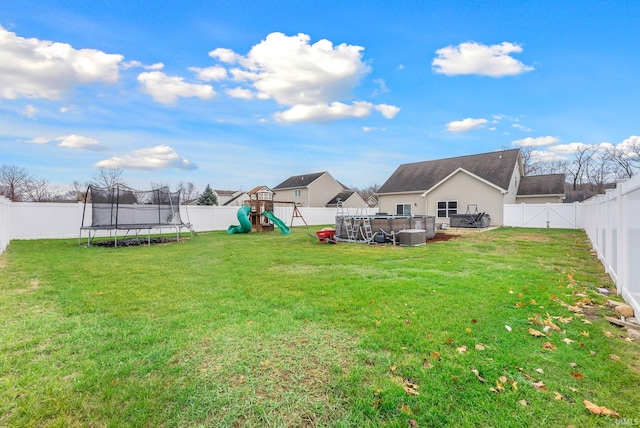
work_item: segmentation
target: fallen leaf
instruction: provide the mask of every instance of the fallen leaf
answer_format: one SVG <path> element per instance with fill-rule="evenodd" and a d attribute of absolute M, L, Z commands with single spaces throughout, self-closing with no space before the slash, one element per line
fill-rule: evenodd
<path fill-rule="evenodd" d="M 440 360 L 441 358 L 441 354 L 439 352 L 435 351 L 434 351 L 429 355 L 434 358 Z"/>
<path fill-rule="evenodd" d="M 413 419 L 409 419 L 408 422 L 410 428 L 418 428 L 418 422 Z"/>
<path fill-rule="evenodd" d="M 395 371 L 397 368 L 398 367 L 394 365 L 390 367 L 391 371 Z"/>
<path fill-rule="evenodd" d="M 467 347 L 463 345 L 463 346 L 457 348 L 457 350 L 459 353 L 463 353 L 467 352 Z"/>
<path fill-rule="evenodd" d="M 584 376 L 584 374 L 577 372 L 572 372 L 571 375 L 574 378 L 578 380 L 582 379 Z"/>
<path fill-rule="evenodd" d="M 419 394 L 418 390 L 419 386 L 411 382 L 412 381 L 405 380 L 404 385 L 404 389 L 407 394 L 411 395 L 418 396 Z"/>
<path fill-rule="evenodd" d="M 428 358 L 424 358 L 424 362 L 423 367 L 429 369 L 433 368 L 434 367 L 433 364 L 430 363 L 427 359 Z"/>
<path fill-rule="evenodd" d="M 506 382 L 508 381 L 506 376 L 500 376 L 499 378 L 500 382 L 504 383 L 508 383 Z"/>
<path fill-rule="evenodd" d="M 556 392 L 554 392 L 554 399 L 557 400 L 563 400 L 564 398 L 560 393 Z"/>
<path fill-rule="evenodd" d="M 619 361 L 620 361 L 620 357 L 614 354 L 609 354 L 609 357 L 614 360 Z"/>
<path fill-rule="evenodd" d="M 564 338 L 563 340 L 562 338 L 562 341 L 568 344 L 570 344 L 574 342 L 574 341 L 568 338 Z"/>
<path fill-rule="evenodd" d="M 496 381 L 496 387 L 495 387 L 498 393 L 499 392 L 503 390 L 503 386 L 502 383 L 497 380 Z"/>
<path fill-rule="evenodd" d="M 603 334 L 607 337 L 611 337 L 614 335 L 611 332 L 607 331 L 603 331 Z"/>
<path fill-rule="evenodd" d="M 464 330 L 468 333 L 471 333 L 472 329 L 471 331 L 471 328 L 466 328 L 466 330 Z"/>
<path fill-rule="evenodd" d="M 539 331 L 532 328 L 529 328 L 528 333 L 533 336 L 538 337 L 544 337 L 547 336 L 543 333 Z"/>
<path fill-rule="evenodd" d="M 519 400 L 518 403 L 523 406 L 528 406 L 529 404 L 526 400 L 522 399 L 523 400 Z"/>
<path fill-rule="evenodd" d="M 558 320 L 563 323 L 567 323 L 571 322 L 573 318 L 571 317 L 559 317 Z"/>
<path fill-rule="evenodd" d="M 516 381 L 512 381 L 511 384 L 512 389 L 515 391 L 517 391 L 518 390 L 517 383 Z"/>
<path fill-rule="evenodd" d="M 582 322 L 585 324 L 592 324 L 592 322 L 586 319 L 582 319 Z"/>
<path fill-rule="evenodd" d="M 603 406 L 599 406 L 587 400 L 583 400 L 583 403 L 587 409 L 594 414 L 601 415 L 610 416 L 614 418 L 619 418 L 620 416 L 618 413 Z"/>
<path fill-rule="evenodd" d="M 543 369 L 539 368 L 535 369 L 535 371 L 541 374 L 545 374 L 544 373 Z"/>
<path fill-rule="evenodd" d="M 626 337 L 625 340 L 625 341 L 630 342 L 630 343 L 634 341 L 635 340 L 630 337 Z"/>
<path fill-rule="evenodd" d="M 450 338 L 446 338 L 445 340 L 446 342 L 451 344 L 454 343 L 454 339 Z"/>
<path fill-rule="evenodd" d="M 577 363 L 573 362 L 569 363 L 570 366 L 575 368 L 576 366 L 577 368 Z"/>
<path fill-rule="evenodd" d="M 409 415 L 411 414 L 411 410 L 407 405 L 403 403 L 404 404 L 399 404 L 397 407 L 401 412 Z"/>
<path fill-rule="evenodd" d="M 580 335 L 585 337 L 589 337 L 589 333 L 586 331 L 584 331 L 580 333 Z"/>
<path fill-rule="evenodd" d="M 533 299 L 531 299 L 530 302 L 531 305 L 535 305 L 537 304 L 535 300 Z"/>
<path fill-rule="evenodd" d="M 509 332 L 513 331 L 512 330 L 512 328 L 510 326 L 506 325 L 505 325 L 506 330 Z"/>
<path fill-rule="evenodd" d="M 561 331 L 561 328 L 549 320 L 544 320 L 543 322 L 545 326 L 546 326 L 556 331 Z"/>
<path fill-rule="evenodd" d="M 542 390 L 547 391 L 547 388 L 544 382 L 540 381 L 538 382 L 532 382 L 531 384 L 534 388 Z"/>
<path fill-rule="evenodd" d="M 479 371 L 477 369 L 473 369 L 472 371 L 476 376 L 477 378 L 480 382 L 484 383 L 487 381 L 484 378 L 479 375 Z"/>
<path fill-rule="evenodd" d="M 567 309 L 575 313 L 579 313 L 583 312 L 582 308 L 581 308 L 577 306 L 567 305 Z"/>
<path fill-rule="evenodd" d="M 476 350 L 481 351 L 485 350 L 485 347 L 484 346 L 480 344 L 476 344 L 475 347 Z"/>
<path fill-rule="evenodd" d="M 545 342 L 542 346 L 543 349 L 551 350 L 555 351 L 557 348 L 556 346 L 549 342 Z"/>
<path fill-rule="evenodd" d="M 596 353 L 595 351 L 588 351 L 590 352 L 590 356 L 591 354 L 592 356 L 597 354 Z"/>
<path fill-rule="evenodd" d="M 474 324 L 478 322 L 476 319 L 472 319 L 471 322 Z"/>
<path fill-rule="evenodd" d="M 509 294 L 514 294 L 514 291 L 513 290 L 509 290 Z"/>

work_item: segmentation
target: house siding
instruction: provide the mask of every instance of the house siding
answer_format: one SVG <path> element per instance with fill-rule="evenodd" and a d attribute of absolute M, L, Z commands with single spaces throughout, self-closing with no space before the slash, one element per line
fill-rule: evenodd
<path fill-rule="evenodd" d="M 420 196 L 423 192 L 418 193 L 403 193 L 393 194 L 379 195 L 379 212 L 393 215 L 395 212 L 397 204 L 412 204 L 412 215 L 426 215 L 426 199 Z"/>
<path fill-rule="evenodd" d="M 516 204 L 522 204 L 520 203 L 531 204 L 555 203 L 563 203 L 563 196 L 560 195 L 556 196 L 551 195 L 551 196 L 544 195 L 542 196 L 537 196 L 517 197 L 515 201 Z"/>
<path fill-rule="evenodd" d="M 309 201 L 310 206 L 319 207 L 323 207 L 337 194 L 343 190 L 343 188 L 330 174 L 326 173 L 309 185 L 309 190 L 311 194 L 311 197 Z"/>
<path fill-rule="evenodd" d="M 491 225 L 502 225 L 503 221 L 503 193 L 494 187 L 479 180 L 461 171 L 460 171 L 438 186 L 427 194 L 427 215 L 437 216 L 437 201 L 458 201 L 458 213 L 463 214 L 467 211 L 467 205 L 473 204 L 477 205 L 478 212 L 486 212 L 491 218 Z M 448 219 L 440 218 L 436 218 L 437 222 L 449 221 Z"/>

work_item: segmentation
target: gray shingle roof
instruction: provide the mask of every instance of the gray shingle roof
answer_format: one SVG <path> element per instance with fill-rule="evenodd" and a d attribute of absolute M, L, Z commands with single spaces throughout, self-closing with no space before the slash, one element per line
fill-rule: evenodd
<path fill-rule="evenodd" d="M 317 173 L 307 174 L 292 176 L 287 179 L 273 188 L 274 190 L 277 189 L 303 188 L 308 186 L 316 180 L 327 172 L 321 172 Z"/>
<path fill-rule="evenodd" d="M 355 193 L 355 191 L 343 191 L 338 194 L 333 198 L 326 204 L 330 206 L 337 205 L 338 199 L 339 199 L 343 202 L 345 201 Z"/>
<path fill-rule="evenodd" d="M 565 193 L 565 174 L 548 174 L 550 175 L 528 176 L 523 176 L 519 185 L 517 195 L 520 196 L 547 195 L 561 195 Z"/>
<path fill-rule="evenodd" d="M 378 190 L 378 194 L 402 192 L 425 191 L 430 189 L 459 168 L 462 168 L 471 173 L 478 176 L 503 189 L 508 189 L 511 178 L 518 159 L 519 149 L 513 149 L 488 153 L 420 162 L 400 165 L 396 170 Z"/>

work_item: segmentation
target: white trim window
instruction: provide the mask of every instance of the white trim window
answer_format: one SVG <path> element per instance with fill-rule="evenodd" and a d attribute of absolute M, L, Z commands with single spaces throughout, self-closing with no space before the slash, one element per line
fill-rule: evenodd
<path fill-rule="evenodd" d="M 301 189 L 295 189 L 294 192 L 294 197 L 301 197 Z"/>
<path fill-rule="evenodd" d="M 447 218 L 451 216 L 458 213 L 458 201 L 437 201 L 437 218 Z"/>
<path fill-rule="evenodd" d="M 411 205 L 410 203 L 406 203 L 404 204 L 396 204 L 396 208 L 395 215 L 407 215 L 407 216 L 411 215 Z"/>

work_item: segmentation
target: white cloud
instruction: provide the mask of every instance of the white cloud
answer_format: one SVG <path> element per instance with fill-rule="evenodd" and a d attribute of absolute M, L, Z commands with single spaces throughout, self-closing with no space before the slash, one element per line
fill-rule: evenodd
<path fill-rule="evenodd" d="M 161 62 L 155 63 L 151 65 L 145 65 L 140 62 L 141 61 L 139 61 L 133 60 L 122 63 L 121 67 L 126 70 L 126 69 L 133 68 L 142 68 L 148 70 L 160 70 L 164 68 L 164 64 Z"/>
<path fill-rule="evenodd" d="M 30 140 L 26 141 L 27 143 L 36 144 L 40 145 L 50 143 L 48 142 L 52 141 L 51 139 L 44 137 L 37 137 Z"/>
<path fill-rule="evenodd" d="M 94 49 L 75 49 L 68 44 L 29 38 L 20 37 L 0 26 L 0 98 L 10 99 L 25 98 L 35 98 L 58 99 L 61 95 L 77 86 L 96 82 L 113 83 L 119 79 L 119 64 L 123 59 L 122 55 L 105 53 Z"/>
<path fill-rule="evenodd" d="M 382 131 L 386 131 L 386 129 L 385 128 L 371 127 L 366 127 L 366 126 L 361 129 L 365 132 Z"/>
<path fill-rule="evenodd" d="M 544 146 L 548 146 L 557 144 L 561 141 L 559 138 L 551 136 L 544 136 L 542 137 L 529 137 L 522 139 L 516 140 L 512 142 L 512 145 L 519 147 Z"/>
<path fill-rule="evenodd" d="M 283 112 L 276 113 L 275 118 L 281 122 L 299 122 L 303 121 L 324 122 L 347 118 L 360 118 L 368 116 L 372 109 L 373 105 L 367 102 L 359 101 L 349 105 L 339 102 L 334 102 L 328 105 L 324 104 L 307 105 L 299 104 Z"/>
<path fill-rule="evenodd" d="M 615 146 L 620 150 L 621 150 L 628 155 L 632 157 L 638 157 L 640 150 L 640 136 L 632 136 Z"/>
<path fill-rule="evenodd" d="M 230 49 L 222 48 L 218 48 L 210 52 L 209 51 L 209 56 L 222 62 L 231 64 L 239 62 L 242 58 L 242 56 L 237 54 Z"/>
<path fill-rule="evenodd" d="M 213 81 L 219 81 L 224 80 L 228 78 L 227 72 L 225 68 L 221 66 L 211 66 L 213 67 L 202 68 L 194 67 L 190 67 L 189 70 L 195 72 L 200 80 L 208 82 Z"/>
<path fill-rule="evenodd" d="M 197 166 L 185 158 L 180 157 L 173 148 L 165 145 L 161 145 L 153 147 L 135 150 L 129 154 L 114 157 L 100 161 L 93 166 L 98 167 L 148 170 L 161 170 L 173 168 L 183 170 L 188 170 L 197 169 Z"/>
<path fill-rule="evenodd" d="M 566 160 L 566 158 L 555 153 L 551 151 L 545 151 L 533 150 L 531 153 L 531 157 L 537 161 L 543 162 L 547 162 L 560 161 Z"/>
<path fill-rule="evenodd" d="M 488 121 L 485 119 L 481 119 L 466 118 L 459 121 L 453 121 L 447 124 L 447 130 L 450 132 L 466 132 L 475 129 L 482 128 Z"/>
<path fill-rule="evenodd" d="M 351 93 L 359 84 L 362 78 L 370 73 L 370 68 L 362 59 L 363 47 L 344 44 L 334 46 L 331 41 L 324 39 L 311 44 L 309 36 L 304 34 L 290 36 L 277 32 L 268 35 L 265 40 L 252 47 L 246 56 L 241 56 L 230 50 L 219 48 L 208 54 L 224 63 L 238 65 L 228 70 L 235 82 L 244 82 L 256 95 L 257 99 L 272 99 L 289 109 L 276 114 L 276 119 L 283 122 L 312 121 L 328 121 L 351 117 L 365 117 L 377 106 L 363 101 L 356 101 L 349 105 L 342 101 L 351 98 Z M 393 117 L 391 106 L 385 106 L 375 110 L 385 113 L 387 118 Z"/>
<path fill-rule="evenodd" d="M 234 98 L 247 99 L 251 99 L 255 98 L 255 93 L 248 89 L 237 87 L 238 88 L 228 89 L 225 92 L 230 96 Z"/>
<path fill-rule="evenodd" d="M 532 129 L 524 125 L 518 123 L 514 123 L 513 125 L 512 123 L 512 128 L 515 128 L 525 132 L 532 132 Z"/>
<path fill-rule="evenodd" d="M 137 79 L 140 83 L 143 91 L 151 95 L 155 101 L 164 104 L 171 104 L 176 102 L 178 97 L 197 97 L 204 100 L 213 97 L 216 93 L 211 85 L 187 83 L 183 78 L 175 76 L 168 76 L 164 73 L 159 71 L 152 71 L 150 72 L 144 72 L 139 75 Z"/>
<path fill-rule="evenodd" d="M 380 112 L 385 118 L 389 119 L 393 119 L 400 110 L 400 108 L 395 106 L 384 104 L 379 104 L 374 107 L 374 109 Z"/>
<path fill-rule="evenodd" d="M 521 74 L 535 69 L 526 65 L 510 56 L 510 54 L 522 52 L 522 47 L 508 42 L 489 46 L 474 42 L 468 42 L 453 46 L 449 46 L 436 51 L 437 57 L 431 62 L 434 72 L 451 76 L 455 75 L 474 74 L 498 77 Z"/>
<path fill-rule="evenodd" d="M 65 113 L 69 111 L 69 108 L 62 106 L 64 107 L 62 107 L 59 109 L 60 113 Z"/>
<path fill-rule="evenodd" d="M 36 113 L 40 112 L 39 111 L 37 108 L 30 104 L 26 105 L 23 111 L 23 114 L 28 117 L 30 118 L 34 118 Z"/>
<path fill-rule="evenodd" d="M 583 150 L 589 146 L 585 144 L 580 142 L 574 142 L 567 144 L 555 145 L 548 148 L 555 153 L 569 155 L 575 153 L 580 150 Z"/>
<path fill-rule="evenodd" d="M 107 150 L 107 148 L 100 145 L 99 141 L 92 138 L 71 134 L 72 135 L 62 136 L 55 139 L 60 142 L 58 146 L 72 149 L 92 151 L 100 151 Z"/>

